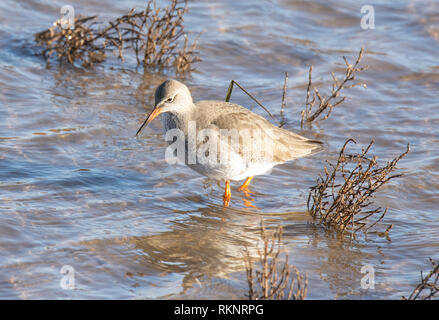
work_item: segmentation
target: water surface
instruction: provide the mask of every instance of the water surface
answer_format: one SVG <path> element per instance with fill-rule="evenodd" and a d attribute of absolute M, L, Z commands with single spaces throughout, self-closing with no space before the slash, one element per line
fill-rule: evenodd
<path fill-rule="evenodd" d="M 434 1 L 370 1 L 375 10 L 375 29 L 363 30 L 360 25 L 361 4 L 355 1 L 224 1 L 216 4 L 208 1 L 190 1 L 184 27 L 194 38 L 201 32 L 198 50 L 203 61 L 196 64 L 196 71 L 182 79 L 191 89 L 195 99 L 224 99 L 230 79 L 238 80 L 279 117 L 284 71 L 290 74 L 286 110 L 286 128 L 326 142 L 325 152 L 276 167 L 270 175 L 256 177 L 251 185 L 252 197 L 248 199 L 233 183 L 231 207 L 222 207 L 223 187 L 183 166 L 169 165 L 164 158 L 165 146 L 160 121 L 156 121 L 136 139 L 135 133 L 151 106 L 154 88 L 173 72 L 149 73 L 130 64 L 111 59 L 93 69 L 49 65 L 37 54 L 33 34 L 49 27 L 58 16 L 63 1 L 5 1 L 0 4 L 0 241 L 0 299 L 140 298 L 243 299 L 248 291 L 242 253 L 246 247 L 253 251 L 259 244 L 259 224 L 262 217 L 270 229 L 282 224 L 284 231 L 282 243 L 291 263 L 309 276 L 308 299 L 396 299 L 409 294 L 419 280 L 419 271 L 429 269 L 429 256 L 438 259 L 439 237 L 439 110 L 438 97 L 439 4 Z M 405 177 L 394 180 L 377 194 L 376 205 L 390 208 L 383 224 L 393 224 L 389 239 L 376 236 L 362 237 L 352 242 L 335 236 L 312 222 L 306 210 L 307 193 L 328 160 L 333 162 L 344 141 L 353 137 L 361 147 L 376 139 L 372 153 L 385 161 L 404 151 L 408 142 L 413 150 L 399 165 Z M 302 131 L 300 127 L 300 115 L 305 97 L 309 65 L 314 65 L 314 81 L 323 91 L 331 85 L 330 73 L 343 71 L 343 54 L 353 62 L 362 46 L 367 50 L 362 63 L 370 66 L 358 77 L 368 85 L 346 91 L 347 100 L 335 110 L 330 118 Z M 104 21 L 124 14 L 135 6 L 142 8 L 144 1 L 71 1 L 77 14 L 98 15 Z M 375 271 L 375 289 L 361 290 L 361 267 L 371 264 Z M 62 266 L 72 266 L 75 272 L 75 290 L 62 289 Z M 248 97 L 236 90 L 231 99 L 264 115 Z M 248 201 L 258 208 L 250 209 L 244 204 Z"/>

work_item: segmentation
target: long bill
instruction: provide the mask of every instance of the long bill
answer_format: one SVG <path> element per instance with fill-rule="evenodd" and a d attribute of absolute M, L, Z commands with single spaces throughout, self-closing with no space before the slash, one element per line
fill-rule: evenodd
<path fill-rule="evenodd" d="M 136 136 L 140 133 L 143 128 L 147 125 L 155 118 L 161 113 L 161 110 L 158 104 L 157 106 L 155 106 L 151 113 L 148 116 L 141 126 L 138 130 L 136 134 Z"/>

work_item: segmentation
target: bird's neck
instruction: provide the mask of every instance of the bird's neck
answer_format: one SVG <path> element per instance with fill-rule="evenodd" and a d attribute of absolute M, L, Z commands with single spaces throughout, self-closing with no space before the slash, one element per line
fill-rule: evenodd
<path fill-rule="evenodd" d="M 168 122 L 169 121 L 173 122 L 168 124 L 166 129 L 170 129 L 177 128 L 181 130 L 187 135 L 189 123 L 191 121 L 195 121 L 196 117 L 196 113 L 195 106 L 192 102 L 188 106 L 186 106 L 184 110 L 175 111 L 169 112 Z"/>

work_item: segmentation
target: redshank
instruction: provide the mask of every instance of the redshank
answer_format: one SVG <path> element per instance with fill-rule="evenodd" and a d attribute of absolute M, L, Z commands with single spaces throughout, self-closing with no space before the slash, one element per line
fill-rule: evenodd
<path fill-rule="evenodd" d="M 136 137 L 144 127 L 162 113 L 163 127 L 167 141 L 177 147 L 174 151 L 179 152 L 180 145 L 185 157 L 178 155 L 179 159 L 195 171 L 209 178 L 225 182 L 225 192 L 223 198 L 223 206 L 228 206 L 231 198 L 230 181 L 242 180 L 246 179 L 239 190 L 246 190 L 253 176 L 267 173 L 275 165 L 322 151 L 322 143 L 318 141 L 309 139 L 284 129 L 275 126 L 264 118 L 249 110 L 239 105 L 223 101 L 205 100 L 194 103 L 190 92 L 186 85 L 176 80 L 166 80 L 155 90 L 155 104 L 153 109 L 136 133 Z M 170 142 L 169 136 L 175 137 Z"/>

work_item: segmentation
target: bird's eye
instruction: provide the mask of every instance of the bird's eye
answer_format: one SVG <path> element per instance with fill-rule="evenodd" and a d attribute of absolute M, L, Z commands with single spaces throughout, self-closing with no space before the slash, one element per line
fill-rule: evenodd
<path fill-rule="evenodd" d="M 171 103 L 173 101 L 173 97 L 171 97 L 166 100 L 167 103 Z"/>

